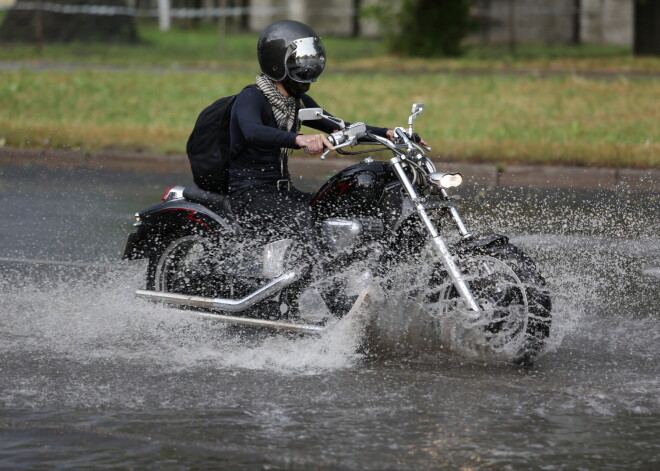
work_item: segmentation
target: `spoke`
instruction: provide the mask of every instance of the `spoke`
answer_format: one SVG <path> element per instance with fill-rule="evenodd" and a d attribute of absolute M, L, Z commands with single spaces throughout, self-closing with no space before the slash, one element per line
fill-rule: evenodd
<path fill-rule="evenodd" d="M 432 299 L 435 295 L 435 302 L 427 303 L 427 308 L 442 321 L 449 322 L 453 329 L 459 329 L 466 334 L 470 332 L 468 337 L 480 345 L 493 351 L 501 351 L 513 342 L 521 342 L 527 327 L 527 301 L 524 286 L 513 270 L 504 262 L 489 256 L 475 256 L 467 261 L 463 260 L 460 264 L 461 270 L 476 299 L 482 310 L 476 318 L 464 315 L 462 304 L 459 300 L 457 291 L 448 283 L 434 285 L 431 293 L 427 293 L 426 299 Z"/>

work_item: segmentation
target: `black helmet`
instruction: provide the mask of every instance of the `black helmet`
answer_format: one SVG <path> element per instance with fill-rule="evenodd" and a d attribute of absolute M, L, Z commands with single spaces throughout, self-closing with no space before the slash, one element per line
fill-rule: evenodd
<path fill-rule="evenodd" d="M 307 83 L 315 82 L 325 67 L 326 58 L 324 48 L 320 39 L 311 28 L 300 22 L 289 20 L 282 20 L 274 23 L 266 27 L 261 34 L 258 43 L 258 59 L 262 72 L 274 81 L 281 81 L 288 77 L 297 82 Z"/>

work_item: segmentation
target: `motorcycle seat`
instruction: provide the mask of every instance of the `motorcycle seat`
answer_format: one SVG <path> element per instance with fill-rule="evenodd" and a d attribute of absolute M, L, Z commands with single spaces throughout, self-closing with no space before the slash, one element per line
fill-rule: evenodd
<path fill-rule="evenodd" d="M 235 219 L 231 207 L 230 198 L 226 195 L 205 190 L 193 184 L 194 185 L 188 186 L 183 190 L 183 196 L 186 200 L 204 205 L 218 214 L 223 215 L 231 219 Z"/>

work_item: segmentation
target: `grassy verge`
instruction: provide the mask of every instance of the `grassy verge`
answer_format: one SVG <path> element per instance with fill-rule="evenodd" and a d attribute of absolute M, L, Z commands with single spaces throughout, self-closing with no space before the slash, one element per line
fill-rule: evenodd
<path fill-rule="evenodd" d="M 377 125 L 392 126 L 404 124 L 412 101 L 425 102 L 426 111 L 418 121 L 418 131 L 432 144 L 435 153 L 447 159 L 500 163 L 578 164 L 629 167 L 660 167 L 660 80 L 652 76 L 617 76 L 604 80 L 567 75 L 450 74 L 438 71 L 476 69 L 566 70 L 660 72 L 660 59 L 637 59 L 616 48 L 551 49 L 520 48 L 515 58 L 493 50 L 473 49 L 461 60 L 403 60 L 385 55 L 379 42 L 330 38 L 324 41 L 330 54 L 328 70 L 312 89 L 312 95 L 330 111 L 350 121 L 360 120 Z M 141 30 L 146 43 L 134 47 L 94 45 L 47 46 L 40 52 L 32 46 L 13 46 L 0 48 L 0 60 L 47 61 L 129 66 L 119 69 L 30 70 L 0 71 L 0 145 L 23 147 L 64 147 L 91 150 L 106 148 L 181 153 L 198 112 L 214 99 L 239 91 L 246 83 L 252 83 L 258 66 L 254 57 L 255 40 L 254 36 L 227 36 L 222 46 L 214 29 L 207 29 L 193 34 L 179 30 L 163 35 L 150 26 Z M 207 71 L 171 69 L 175 66 L 207 66 Z M 154 70 L 141 69 L 143 65 L 159 66 Z"/>
<path fill-rule="evenodd" d="M 133 45 L 92 43 L 46 44 L 39 46 L 27 44 L 2 44 L 0 48 L 0 61 L 49 62 L 71 63 L 93 65 L 114 65 L 142 67 L 149 66 L 172 68 L 177 67 L 234 68 L 255 68 L 257 34 L 235 34 L 225 35 L 219 34 L 217 28 L 207 25 L 195 30 L 174 29 L 166 33 L 161 33 L 152 23 L 143 23 L 140 28 L 141 43 Z M 329 55 L 329 60 L 336 63 L 371 57 L 382 57 L 385 53 L 381 42 L 375 40 L 328 37 L 323 40 Z"/>
<path fill-rule="evenodd" d="M 429 74 L 418 76 L 393 76 L 383 73 L 350 75 L 330 73 L 312 88 L 314 97 L 332 112 L 348 119 L 389 126 L 404 125 L 412 101 L 425 102 L 426 110 L 418 122 L 418 131 L 425 136 L 439 154 L 451 159 L 508 163 L 521 162 L 583 164 L 639 167 L 660 166 L 659 118 L 660 82 L 650 79 L 600 81 L 569 77 L 544 78 L 499 76 L 464 77 L 450 74 Z M 109 71 L 89 70 L 43 72 L 23 70 L 0 73 L 0 142 L 17 147 L 34 146 L 74 147 L 93 150 L 98 148 L 139 149 L 155 152 L 183 152 L 185 142 L 199 111 L 216 98 L 233 93 L 255 78 L 251 73 Z"/>
<path fill-rule="evenodd" d="M 628 47 L 588 45 L 573 46 L 559 45 L 519 45 L 513 53 L 503 46 L 473 44 L 467 46 L 465 56 L 459 59 L 404 59 L 387 55 L 382 40 L 323 37 L 329 57 L 329 64 L 336 70 L 360 70 L 369 72 L 375 70 L 441 71 L 448 70 L 502 70 L 549 71 L 632 72 L 660 74 L 660 57 L 634 57 Z M 132 66 L 184 67 L 229 68 L 255 68 L 256 34 L 220 34 L 214 25 L 205 25 L 195 30 L 175 29 L 162 34 L 152 22 L 146 20 L 140 23 L 141 44 L 127 46 L 119 44 L 46 44 L 40 47 L 23 44 L 3 44 L 0 48 L 0 61 L 54 62 Z"/>

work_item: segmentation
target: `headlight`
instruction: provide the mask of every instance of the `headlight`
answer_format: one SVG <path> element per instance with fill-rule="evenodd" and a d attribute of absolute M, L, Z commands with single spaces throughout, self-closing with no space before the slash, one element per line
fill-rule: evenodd
<path fill-rule="evenodd" d="M 460 173 L 454 172 L 434 172 L 428 175 L 428 179 L 430 183 L 439 187 L 447 189 L 447 188 L 458 187 L 462 184 L 462 177 Z"/>

